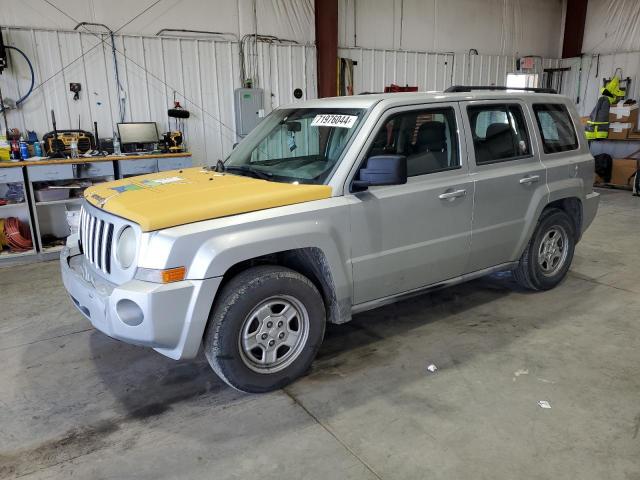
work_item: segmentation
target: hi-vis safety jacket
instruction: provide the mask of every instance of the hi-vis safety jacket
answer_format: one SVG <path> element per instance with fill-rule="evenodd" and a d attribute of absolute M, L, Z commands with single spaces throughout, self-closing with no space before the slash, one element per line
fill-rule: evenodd
<path fill-rule="evenodd" d="M 605 139 L 608 137 L 610 104 L 609 97 L 605 96 L 601 96 L 595 106 L 591 113 L 585 129 L 585 135 L 588 140 Z"/>
<path fill-rule="evenodd" d="M 601 96 L 591 113 L 585 129 L 585 135 L 588 140 L 603 139 L 608 138 L 609 118 L 610 107 L 618 98 L 624 96 L 624 91 L 619 89 L 619 80 L 616 75 L 600 90 Z"/>

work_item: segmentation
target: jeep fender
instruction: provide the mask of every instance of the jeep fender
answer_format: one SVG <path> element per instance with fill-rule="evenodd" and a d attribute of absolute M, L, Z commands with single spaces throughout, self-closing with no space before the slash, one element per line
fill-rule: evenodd
<path fill-rule="evenodd" d="M 530 241 L 537 226 L 540 217 L 544 209 L 551 204 L 560 200 L 571 198 L 582 199 L 583 183 L 580 178 L 567 178 L 548 184 L 549 190 L 548 194 L 531 202 L 529 212 L 527 212 L 527 218 L 532 220 L 527 221 L 527 227 L 524 231 L 518 243 L 514 257 L 515 261 L 519 259 Z M 578 236 L 581 233 L 577 232 Z"/>
<path fill-rule="evenodd" d="M 350 252 L 349 239 L 348 209 L 345 204 L 334 208 L 300 209 L 293 206 L 239 216 L 235 219 L 228 219 L 223 226 L 197 234 L 198 240 L 189 243 L 197 248 L 191 259 L 188 274 L 189 278 L 200 279 L 224 276 L 226 272 L 235 265 L 258 257 L 295 250 L 305 249 L 318 253 L 308 256 L 315 262 L 320 262 L 319 269 L 330 274 L 329 282 L 334 291 L 334 299 L 340 306 L 340 321 L 349 320 L 352 295 L 352 280 L 350 264 L 348 260 Z M 282 215 L 276 215 L 276 210 L 282 210 Z"/>
<path fill-rule="evenodd" d="M 514 250 L 511 255 L 511 260 L 518 261 L 529 242 L 537 225 L 538 220 L 542 212 L 548 203 L 548 189 L 544 188 L 540 188 L 536 190 L 525 215 L 525 226 Z"/>

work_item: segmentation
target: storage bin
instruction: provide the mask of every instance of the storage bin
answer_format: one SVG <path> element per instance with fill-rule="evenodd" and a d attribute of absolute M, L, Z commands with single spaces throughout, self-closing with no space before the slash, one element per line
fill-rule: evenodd
<path fill-rule="evenodd" d="M 62 200 L 68 199 L 70 196 L 70 189 L 66 188 L 50 188 L 48 187 L 36 190 L 35 191 L 35 197 L 37 202 L 46 202 Z"/>

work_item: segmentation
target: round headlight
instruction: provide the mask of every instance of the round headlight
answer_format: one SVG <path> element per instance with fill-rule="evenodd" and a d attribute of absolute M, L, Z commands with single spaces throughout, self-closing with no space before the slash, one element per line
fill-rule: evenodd
<path fill-rule="evenodd" d="M 135 233 L 132 227 L 126 226 L 121 232 L 118 238 L 116 246 L 116 259 L 119 265 L 122 269 L 126 269 L 130 267 L 135 258 L 136 250 L 136 240 Z"/>

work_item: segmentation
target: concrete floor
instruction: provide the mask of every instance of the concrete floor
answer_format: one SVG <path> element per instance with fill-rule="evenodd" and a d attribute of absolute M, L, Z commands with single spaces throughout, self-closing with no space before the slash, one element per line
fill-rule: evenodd
<path fill-rule="evenodd" d="M 72 307 L 63 290 L 55 262 L 0 270 L 0 477 L 107 479 L 203 478 L 228 479 L 451 479 L 456 478 L 493 479 L 640 479 L 640 328 L 640 200 L 627 192 L 603 191 L 599 216 L 578 247 L 572 270 L 565 282 L 553 291 L 538 293 L 521 292 L 506 274 L 484 279 L 357 316 L 351 324 L 329 327 L 323 348 L 310 374 L 285 390 L 262 396 L 242 395 L 225 386 L 209 369 L 202 355 L 194 362 L 174 362 L 146 349 L 119 343 L 93 330 Z M 536 402 L 547 400 L 552 409 L 542 409 Z M 426 370 L 431 362 L 439 367 L 434 375 Z"/>

